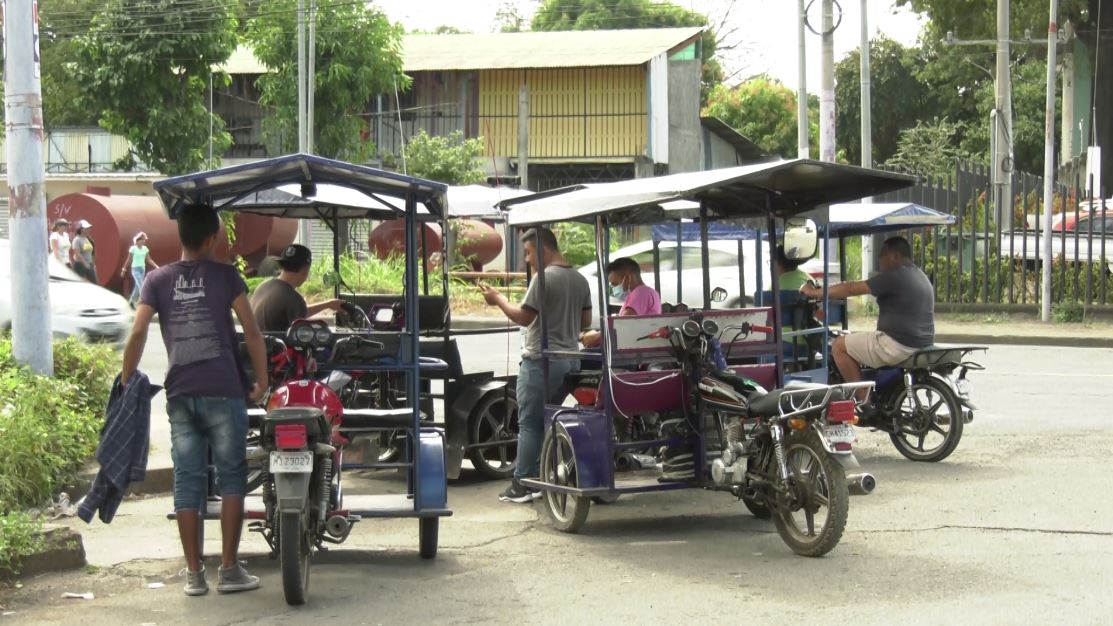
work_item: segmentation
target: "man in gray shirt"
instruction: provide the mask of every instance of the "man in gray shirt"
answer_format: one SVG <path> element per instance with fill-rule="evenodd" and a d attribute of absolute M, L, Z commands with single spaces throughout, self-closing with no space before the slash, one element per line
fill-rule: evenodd
<path fill-rule="evenodd" d="M 881 272 L 866 281 L 842 283 L 829 287 L 828 294 L 831 299 L 845 299 L 852 296 L 873 295 L 877 299 L 879 313 L 876 332 L 856 333 L 839 337 L 833 345 L 833 357 L 840 373 L 846 382 L 862 381 L 861 366 L 876 368 L 895 365 L 905 360 L 918 350 L 932 345 L 934 341 L 934 288 L 924 273 L 913 264 L 910 244 L 904 237 L 894 237 L 885 241 L 880 254 Z M 800 291 L 807 297 L 822 297 L 822 289 L 806 284 Z M 859 400 L 865 400 L 866 391 L 859 393 Z"/>
<path fill-rule="evenodd" d="M 535 275 L 520 306 L 513 305 L 496 289 L 483 285 L 483 294 L 487 303 L 498 307 L 513 322 L 523 327 L 522 340 L 522 359 L 516 385 L 519 429 L 516 463 L 512 484 L 499 496 L 500 501 L 522 503 L 531 501 L 541 495 L 521 484 L 520 479 L 539 476 L 539 460 L 544 430 L 544 412 L 546 403 L 561 404 L 567 394 L 564 384 L 565 375 L 579 368 L 578 358 L 549 358 L 547 382 L 542 361 L 542 327 L 539 314 L 543 309 L 548 350 L 577 351 L 580 331 L 591 323 L 591 297 L 587 280 L 567 262 L 560 252 L 555 235 L 548 228 L 537 228 L 526 233 L 522 238 L 524 255 Z M 545 288 L 543 298 L 536 273 L 539 267 L 539 259 L 543 260 Z"/>

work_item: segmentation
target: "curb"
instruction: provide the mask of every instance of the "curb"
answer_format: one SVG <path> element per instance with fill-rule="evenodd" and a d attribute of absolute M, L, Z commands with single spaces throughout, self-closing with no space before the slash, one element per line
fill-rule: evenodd
<path fill-rule="evenodd" d="M 1091 348 L 1113 348 L 1113 338 L 1107 337 L 1082 337 L 1074 336 L 1064 337 L 1035 335 L 1031 336 L 1021 335 L 1013 336 L 968 334 L 960 333 L 943 333 L 936 335 L 936 342 L 942 344 L 975 344 L 998 345 L 1056 347 Z"/>
<path fill-rule="evenodd" d="M 12 580 L 22 577 L 32 577 L 46 573 L 78 569 L 86 565 L 86 556 L 81 535 L 77 532 L 65 526 L 47 524 L 43 530 L 43 538 L 47 545 L 43 551 L 23 557 L 20 564 L 19 574 L 14 574 L 9 570 L 0 569 L 0 580 Z"/>
<path fill-rule="evenodd" d="M 171 492 L 173 488 L 173 467 L 168 467 L 147 468 L 145 479 L 138 483 L 130 484 L 127 491 L 128 495 L 156 495 Z M 88 492 L 96 476 L 98 470 L 95 466 L 81 472 L 71 487 L 66 490 L 72 502 L 76 502 Z"/>

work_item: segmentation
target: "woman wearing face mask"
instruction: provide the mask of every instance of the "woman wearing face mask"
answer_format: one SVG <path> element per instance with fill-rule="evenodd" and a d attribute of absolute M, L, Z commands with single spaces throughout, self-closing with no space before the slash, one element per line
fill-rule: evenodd
<path fill-rule="evenodd" d="M 657 291 L 642 282 L 641 270 L 637 262 L 627 256 L 614 260 L 606 266 L 606 270 L 612 298 L 624 301 L 619 315 L 661 315 L 661 299 Z M 600 346 L 602 340 L 602 334 L 594 329 L 581 333 L 581 343 L 588 348 Z"/>

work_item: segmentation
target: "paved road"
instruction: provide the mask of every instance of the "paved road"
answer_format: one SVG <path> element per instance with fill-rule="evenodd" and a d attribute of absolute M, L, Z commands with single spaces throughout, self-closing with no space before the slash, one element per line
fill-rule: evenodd
<path fill-rule="evenodd" d="M 494 499 L 501 486 L 467 477 L 449 491 L 456 516 L 442 523 L 441 553 L 435 562 L 421 562 L 416 555 L 416 521 L 363 522 L 348 543 L 315 561 L 310 605 L 292 611 L 282 603 L 278 567 L 261 553 L 262 540 L 250 535 L 244 542 L 249 566 L 263 577 L 265 589 L 240 596 L 189 599 L 180 594 L 179 562 L 172 528 L 159 518 L 170 505 L 164 497 L 128 501 L 112 527 L 93 526 L 83 530 L 90 562 L 103 567 L 96 575 L 77 573 L 34 580 L 3 603 L 16 613 L 0 621 L 43 624 L 237 624 L 242 623 L 301 624 L 317 618 L 349 624 L 446 623 L 684 623 L 714 621 L 764 623 L 1109 623 L 1113 614 L 1113 504 L 1106 495 L 1113 436 L 1108 408 L 1113 400 L 1113 350 L 995 347 L 984 360 L 990 370 L 976 377 L 975 397 L 982 407 L 954 456 L 939 465 L 919 465 L 902 460 L 883 435 L 860 432 L 859 457 L 880 479 L 875 495 L 853 499 L 847 531 L 838 547 L 824 559 L 793 557 L 768 523 L 754 519 L 726 495 L 692 491 L 640 496 L 593 510 L 582 535 L 568 536 L 550 530 L 540 507 L 500 505 Z M 497 360 L 490 340 L 464 350 L 465 358 Z M 359 487 L 400 488 L 397 476 L 379 476 Z M 98 595 L 93 601 L 60 600 L 61 591 L 91 591 Z M 144 588 L 151 581 L 167 582 L 163 589 Z"/>

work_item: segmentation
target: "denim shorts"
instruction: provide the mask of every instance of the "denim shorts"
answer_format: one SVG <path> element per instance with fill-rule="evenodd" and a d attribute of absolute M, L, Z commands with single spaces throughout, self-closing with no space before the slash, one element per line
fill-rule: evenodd
<path fill-rule="evenodd" d="M 216 469 L 218 494 L 222 496 L 244 496 L 246 491 L 246 448 L 247 416 L 245 400 L 241 399 L 211 397 L 178 396 L 168 399 L 167 410 L 171 427 L 172 457 L 174 468 L 174 505 L 176 511 L 199 509 L 206 495 L 207 449 L 211 450 L 212 462 Z"/>

